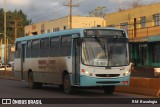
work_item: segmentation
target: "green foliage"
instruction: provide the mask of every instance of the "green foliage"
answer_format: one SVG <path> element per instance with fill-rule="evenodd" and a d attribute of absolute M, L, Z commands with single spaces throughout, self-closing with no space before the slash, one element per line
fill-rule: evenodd
<path fill-rule="evenodd" d="M 17 21 L 18 19 L 17 26 L 17 38 L 20 37 L 24 36 L 24 27 L 27 25 L 31 24 L 32 21 L 28 19 L 27 18 L 26 14 L 23 13 L 22 10 L 16 11 L 18 10 L 13 10 L 15 11 L 7 11 L 6 15 L 7 25 L 7 36 L 14 41 L 15 39 L 15 21 Z M 4 31 L 4 13 L 3 9 L 0 9 L 0 33 L 3 33 Z M 3 38 L 3 35 L 0 35 L 1 38 Z M 10 41 L 9 41 L 10 43 L 12 42 Z"/>

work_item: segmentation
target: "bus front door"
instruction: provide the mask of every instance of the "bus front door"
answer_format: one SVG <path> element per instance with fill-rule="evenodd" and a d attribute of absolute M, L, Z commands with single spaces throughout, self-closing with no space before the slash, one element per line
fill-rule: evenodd
<path fill-rule="evenodd" d="M 25 79 L 24 78 L 24 74 L 23 76 L 24 71 L 24 67 L 25 57 L 25 52 L 26 54 L 25 50 L 26 52 L 25 45 L 26 44 L 22 44 L 21 57 L 21 80 Z"/>
<path fill-rule="evenodd" d="M 72 67 L 73 71 L 72 69 L 73 75 L 73 81 L 74 85 L 79 85 L 80 81 L 80 46 L 78 42 L 78 39 L 80 38 L 77 38 L 73 39 L 73 44 L 72 55 L 73 55 L 72 59 L 73 63 L 72 62 L 73 65 L 73 69 Z"/>

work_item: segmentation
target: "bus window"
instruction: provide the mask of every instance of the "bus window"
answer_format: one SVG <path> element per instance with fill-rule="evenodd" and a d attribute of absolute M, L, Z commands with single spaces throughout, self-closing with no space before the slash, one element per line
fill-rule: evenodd
<path fill-rule="evenodd" d="M 28 59 L 31 55 L 31 41 L 28 41 L 27 44 L 27 49 L 26 56 Z"/>
<path fill-rule="evenodd" d="M 21 42 L 17 42 L 16 45 L 15 58 L 20 58 L 21 46 Z"/>
<path fill-rule="evenodd" d="M 16 45 L 16 51 L 20 51 L 21 49 L 21 43 L 19 41 Z"/>
<path fill-rule="evenodd" d="M 65 36 L 63 37 L 62 38 L 61 51 L 61 56 L 70 56 L 71 54 L 71 45 L 72 37 L 70 36 Z"/>
<path fill-rule="evenodd" d="M 49 49 L 49 38 L 45 38 L 41 39 L 41 47 L 39 55 L 40 53 L 40 57 L 48 57 Z"/>
<path fill-rule="evenodd" d="M 31 50 L 31 57 L 34 58 L 39 57 L 40 53 L 40 40 L 34 40 L 32 41 Z"/>
<path fill-rule="evenodd" d="M 59 51 L 60 41 L 60 37 L 53 37 L 55 38 L 51 38 L 50 41 L 50 51 L 49 56 L 50 56 L 54 57 L 59 56 Z"/>
<path fill-rule="evenodd" d="M 43 38 L 41 41 L 41 48 L 44 49 L 49 48 L 49 38 Z"/>
<path fill-rule="evenodd" d="M 27 44 L 27 50 L 30 50 L 31 48 L 31 41 L 28 41 Z"/>
<path fill-rule="evenodd" d="M 32 43 L 32 50 L 35 50 L 40 48 L 40 40 L 33 40 Z"/>

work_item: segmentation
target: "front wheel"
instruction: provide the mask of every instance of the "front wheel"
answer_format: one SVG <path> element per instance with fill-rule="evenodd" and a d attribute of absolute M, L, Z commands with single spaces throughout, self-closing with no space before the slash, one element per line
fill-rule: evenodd
<path fill-rule="evenodd" d="M 107 86 L 103 87 L 105 94 L 113 94 L 115 89 L 115 86 Z"/>
<path fill-rule="evenodd" d="M 65 93 L 67 94 L 71 94 L 73 92 L 73 88 L 70 83 L 70 81 L 69 74 L 66 73 L 63 78 L 63 88 Z"/>

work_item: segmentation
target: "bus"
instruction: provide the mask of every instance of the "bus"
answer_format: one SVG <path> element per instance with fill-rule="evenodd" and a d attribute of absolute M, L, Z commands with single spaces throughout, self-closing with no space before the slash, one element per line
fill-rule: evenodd
<path fill-rule="evenodd" d="M 62 31 L 54 32 L 32 36 L 21 37 L 16 39 L 16 43 L 14 64 L 14 68 L 15 76 L 17 80 L 24 80 L 28 82 L 30 88 L 39 88 L 46 84 L 52 84 L 57 85 L 62 88 L 63 88 L 64 92 L 68 94 L 72 93 L 75 87 L 102 87 L 106 94 L 112 94 L 115 90 L 115 86 L 129 85 L 130 81 L 131 65 L 129 60 L 128 37 L 127 33 L 124 29 L 108 28 L 79 28 L 75 29 L 67 30 Z"/>

